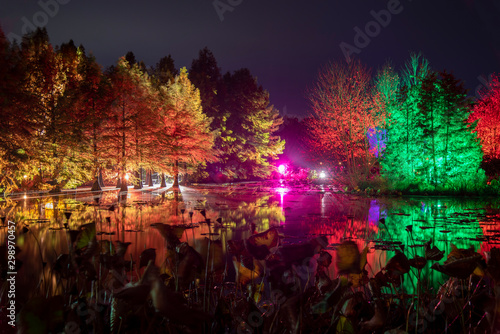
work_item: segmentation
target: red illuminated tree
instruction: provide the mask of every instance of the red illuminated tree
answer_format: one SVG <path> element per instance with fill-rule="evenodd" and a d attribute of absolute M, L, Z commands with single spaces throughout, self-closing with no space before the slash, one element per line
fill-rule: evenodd
<path fill-rule="evenodd" d="M 369 130 L 377 127 L 384 119 L 380 109 L 376 91 L 373 88 L 371 80 L 370 70 L 356 60 L 347 64 L 343 62 L 333 62 L 324 67 L 319 73 L 317 81 L 310 93 L 310 99 L 314 118 L 310 122 L 311 139 L 313 149 L 324 158 L 335 165 L 341 164 L 347 177 L 345 181 L 354 187 L 358 181 L 369 176 L 369 171 L 375 160 L 370 148 L 367 135 Z"/>
<path fill-rule="evenodd" d="M 486 160 L 500 159 L 500 87 L 499 76 L 493 76 L 488 90 L 482 92 L 481 98 L 477 101 L 469 118 L 469 122 L 478 122 L 475 131 L 480 138 L 484 155 Z"/>

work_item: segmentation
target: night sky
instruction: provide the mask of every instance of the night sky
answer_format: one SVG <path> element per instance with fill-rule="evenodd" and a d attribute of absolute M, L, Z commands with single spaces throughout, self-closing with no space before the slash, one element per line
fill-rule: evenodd
<path fill-rule="evenodd" d="M 223 73 L 245 67 L 249 68 L 262 86 L 270 92 L 271 102 L 283 114 L 304 116 L 308 113 L 307 91 L 314 83 L 318 70 L 330 60 L 346 60 L 339 44 L 343 42 L 356 47 L 356 27 L 365 32 L 368 24 L 370 43 L 358 37 L 358 57 L 375 70 L 389 58 L 398 70 L 409 57 L 411 51 L 421 52 L 429 61 L 433 69 L 450 71 L 463 81 L 473 97 L 478 86 L 484 85 L 489 75 L 500 71 L 500 0 L 326 0 L 316 1 L 184 0 L 140 1 L 124 0 L 44 0 L 38 1 L 16 0 L 1 0 L 0 22 L 7 37 L 21 36 L 27 26 L 45 26 L 54 46 L 73 39 L 76 45 L 82 44 L 105 67 L 113 64 L 128 51 L 133 51 L 138 60 L 142 60 L 149 66 L 154 65 L 161 57 L 171 54 L 177 67 L 190 67 L 192 60 L 198 56 L 199 50 L 206 46 L 213 52 Z M 376 22 L 374 14 L 384 10 L 391 14 L 389 19 L 381 13 L 382 24 Z M 214 3 L 221 7 L 217 12 Z"/>

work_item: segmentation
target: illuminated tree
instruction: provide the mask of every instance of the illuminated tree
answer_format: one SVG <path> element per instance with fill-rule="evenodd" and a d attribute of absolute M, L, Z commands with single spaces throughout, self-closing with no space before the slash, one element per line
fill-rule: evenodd
<path fill-rule="evenodd" d="M 311 136 L 314 149 L 333 164 L 341 164 L 347 178 L 343 181 L 354 187 L 359 181 L 368 178 L 375 159 L 368 142 L 368 131 L 380 125 L 384 118 L 380 108 L 377 93 L 373 88 L 371 81 L 370 71 L 358 61 L 353 61 L 348 64 L 341 62 L 328 64 L 319 73 L 317 81 L 310 94 L 311 105 L 314 118 L 311 123 Z"/>
<path fill-rule="evenodd" d="M 108 112 L 108 116 L 105 125 L 105 138 L 108 150 L 107 155 L 110 159 L 119 169 L 119 184 L 122 191 L 127 191 L 126 171 L 141 167 L 143 163 L 142 157 L 149 157 L 149 153 L 155 149 L 152 145 L 154 138 L 152 134 L 155 120 L 154 111 L 156 101 L 148 75 L 141 70 L 137 64 L 132 65 L 122 56 L 116 66 L 111 69 L 108 74 L 113 90 L 113 102 Z"/>
<path fill-rule="evenodd" d="M 163 165 L 162 169 L 165 170 L 169 164 L 173 166 L 172 170 L 174 178 L 174 187 L 178 187 L 179 164 L 180 162 L 194 166 L 205 161 L 210 161 L 214 159 L 213 144 L 213 135 L 210 129 L 210 120 L 202 111 L 200 95 L 199 90 L 188 80 L 187 68 L 182 68 L 179 75 L 172 81 L 158 87 L 160 103 L 159 112 L 159 124 L 155 130 L 154 143 L 155 149 L 159 154 L 155 160 L 158 164 Z"/>
<path fill-rule="evenodd" d="M 481 98 L 477 101 L 469 118 L 469 122 L 478 122 L 475 130 L 481 141 L 483 151 L 486 160 L 500 159 L 500 84 L 498 76 L 493 76 L 490 85 L 489 89 L 481 93 Z"/>
<path fill-rule="evenodd" d="M 482 160 L 482 155 L 479 142 L 472 132 L 474 126 L 468 126 L 466 122 L 470 112 L 470 104 L 462 84 L 450 74 L 445 72 L 438 73 L 430 71 L 426 60 L 413 55 L 402 76 L 403 87 L 394 108 L 391 110 L 387 128 L 387 140 L 382 163 L 382 174 L 394 183 L 397 189 L 414 190 L 446 190 L 470 187 L 483 181 L 484 173 L 479 167 Z"/>
<path fill-rule="evenodd" d="M 49 42 L 45 29 L 39 29 L 33 33 L 24 36 L 22 44 L 22 57 L 26 64 L 23 88 L 33 99 L 30 105 L 30 116 L 33 122 L 32 135 L 32 145 L 27 152 L 31 162 L 32 170 L 26 172 L 29 177 L 36 177 L 35 181 L 40 187 L 47 188 L 49 183 L 56 190 L 65 186 L 76 186 L 89 178 L 88 160 L 79 152 L 82 136 L 79 114 L 74 112 L 72 103 L 73 99 L 72 91 L 76 89 L 82 81 L 82 76 L 78 69 L 83 57 L 82 50 L 75 47 L 72 42 L 63 45 L 55 50 Z"/>
<path fill-rule="evenodd" d="M 223 77 L 222 96 L 222 107 L 227 118 L 222 130 L 221 145 L 216 147 L 221 151 L 220 160 L 213 166 L 231 179 L 247 179 L 268 177 L 273 170 L 273 166 L 269 163 L 276 159 L 278 155 L 282 153 L 285 143 L 275 134 L 283 121 L 278 112 L 269 102 L 269 93 L 259 85 L 248 69 L 241 69 L 232 74 L 228 73 Z"/>
<path fill-rule="evenodd" d="M 83 59 L 80 65 L 80 70 L 84 79 L 80 85 L 75 91 L 74 112 L 79 113 L 80 124 L 83 131 L 83 140 L 81 152 L 87 155 L 92 162 L 91 173 L 95 180 L 92 189 L 99 190 L 104 185 L 100 176 L 107 163 L 106 145 L 104 141 L 104 123 L 107 117 L 107 112 L 111 105 L 112 99 L 111 85 L 107 77 L 103 75 L 100 66 L 96 63 L 95 58 L 84 55 Z"/>
<path fill-rule="evenodd" d="M 422 82 L 429 72 L 428 62 L 419 55 L 412 55 L 409 61 L 404 68 L 401 78 L 392 70 L 386 69 L 381 72 L 377 80 L 378 89 L 381 93 L 384 100 L 388 118 L 386 129 L 386 147 L 381 160 L 382 174 L 389 180 L 406 184 L 414 182 L 415 178 L 415 158 L 421 151 L 417 144 L 417 139 L 421 137 L 420 129 L 414 125 L 419 113 L 418 107 Z M 391 81 L 397 81 L 393 85 Z"/>
<path fill-rule="evenodd" d="M 160 84 L 166 84 L 174 79 L 180 72 L 175 68 L 174 61 L 171 55 L 166 56 L 160 59 L 160 60 L 152 70 L 152 79 L 156 80 Z"/>
<path fill-rule="evenodd" d="M 23 80 L 23 68 L 24 66 L 20 51 L 17 47 L 10 45 L 3 32 L 0 27 L 0 134 L 0 185 L 1 191 L 10 191 L 15 185 L 15 183 L 24 180 L 25 171 L 29 170 L 29 164 L 27 150 L 30 146 L 31 140 L 31 130 L 33 125 L 29 116 L 29 107 L 32 100 L 23 88 L 21 84 Z"/>

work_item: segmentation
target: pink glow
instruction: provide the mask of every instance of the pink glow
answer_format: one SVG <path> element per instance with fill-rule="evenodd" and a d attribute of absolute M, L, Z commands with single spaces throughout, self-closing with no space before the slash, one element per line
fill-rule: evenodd
<path fill-rule="evenodd" d="M 280 166 L 279 164 L 278 170 L 280 174 L 284 174 L 286 170 L 286 166 L 282 164 Z"/>

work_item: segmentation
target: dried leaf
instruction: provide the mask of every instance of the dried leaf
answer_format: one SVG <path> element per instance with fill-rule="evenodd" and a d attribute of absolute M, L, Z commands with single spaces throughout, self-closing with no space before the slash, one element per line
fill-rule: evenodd
<path fill-rule="evenodd" d="M 337 248 L 336 264 L 339 274 L 360 273 L 360 262 L 361 258 L 360 253 L 358 247 L 356 243 L 350 240 L 345 241 L 340 245 Z"/>

